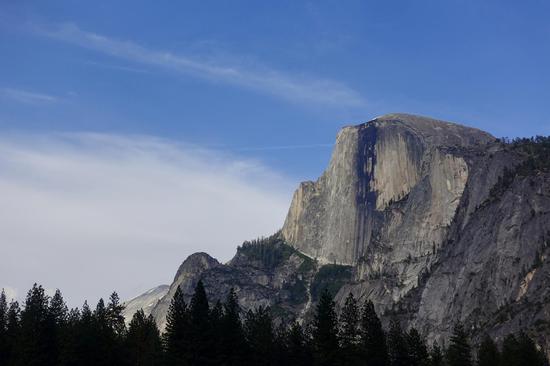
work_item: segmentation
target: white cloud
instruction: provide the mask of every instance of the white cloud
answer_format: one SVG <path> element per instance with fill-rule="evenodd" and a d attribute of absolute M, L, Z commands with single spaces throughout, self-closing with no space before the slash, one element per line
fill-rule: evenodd
<path fill-rule="evenodd" d="M 294 102 L 302 102 L 345 107 L 361 107 L 365 105 L 365 100 L 357 91 L 342 83 L 333 80 L 316 78 L 309 78 L 285 73 L 259 65 L 227 65 L 219 62 L 203 60 L 195 56 L 176 54 L 169 52 L 148 48 L 133 42 L 119 40 L 94 33 L 83 31 L 75 25 L 70 23 L 61 25 L 52 30 L 41 28 L 36 30 L 39 34 L 133 62 L 168 69 L 176 72 L 235 85 L 270 94 Z"/>
<path fill-rule="evenodd" d="M 294 185 L 256 162 L 216 152 L 145 136 L 128 137 L 97 134 L 62 134 L 45 136 L 4 136 L 0 141 L 0 241 L 1 253 L 0 278 L 24 294 L 36 281 L 48 288 L 60 288 L 73 305 L 80 304 L 86 296 L 92 303 L 115 288 L 124 299 L 159 284 L 170 282 L 179 264 L 190 254 L 197 251 L 205 251 L 222 260 L 228 260 L 243 240 L 272 233 L 282 226 Z"/>
<path fill-rule="evenodd" d="M 19 89 L 7 88 L 0 88 L 0 96 L 14 100 L 21 103 L 30 104 L 48 104 L 56 102 L 60 100 L 56 97 L 51 95 L 23 90 Z"/>

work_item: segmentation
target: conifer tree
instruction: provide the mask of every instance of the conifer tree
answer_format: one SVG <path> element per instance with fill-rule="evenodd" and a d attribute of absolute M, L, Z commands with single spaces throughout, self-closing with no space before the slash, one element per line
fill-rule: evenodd
<path fill-rule="evenodd" d="M 517 339 L 514 334 L 510 334 L 505 337 L 502 345 L 501 362 L 501 366 L 517 366 L 522 365 L 523 360 L 521 359 L 519 343 Z"/>
<path fill-rule="evenodd" d="M 0 297 L 0 365 L 7 365 L 7 357 L 8 349 L 7 344 L 8 340 L 7 335 L 8 306 L 7 300 L 4 289 L 1 290 Z"/>
<path fill-rule="evenodd" d="M 288 349 L 288 342 L 287 344 L 289 330 L 287 324 L 282 321 L 280 321 L 274 332 L 273 353 L 273 365 L 288 365 L 289 360 Z"/>
<path fill-rule="evenodd" d="M 92 345 L 94 348 L 92 352 L 94 353 L 93 357 L 95 360 L 96 365 L 111 365 L 115 364 L 119 361 L 116 356 L 117 348 L 115 332 L 112 329 L 107 308 L 103 299 L 100 298 L 93 313 L 91 332 L 94 338 Z"/>
<path fill-rule="evenodd" d="M 250 310 L 246 313 L 244 328 L 247 342 L 250 354 L 249 365 L 255 365 L 260 364 L 269 365 L 273 364 L 274 337 L 275 337 L 271 312 L 269 307 L 264 307 L 260 305 L 256 310 Z"/>
<path fill-rule="evenodd" d="M 408 354 L 408 358 L 411 366 L 427 366 L 429 363 L 429 356 L 428 352 L 427 347 L 424 340 L 420 335 L 416 328 L 412 327 L 406 334 L 406 338 Z"/>
<path fill-rule="evenodd" d="M 222 330 L 223 306 L 221 301 L 217 300 L 214 306 L 211 308 L 209 317 L 211 326 L 212 342 L 213 347 L 210 352 L 212 359 L 215 364 L 222 364 Z"/>
<path fill-rule="evenodd" d="M 6 342 L 5 346 L 6 356 L 5 356 L 7 360 L 6 365 L 10 365 L 15 364 L 17 350 L 16 345 L 20 335 L 20 312 L 19 302 L 11 300 L 7 313 L 6 328 Z"/>
<path fill-rule="evenodd" d="M 196 284 L 195 290 L 190 302 L 190 339 L 190 363 L 193 365 L 208 365 L 213 364 L 214 360 L 211 351 L 214 347 L 213 337 L 213 333 L 209 317 L 210 315 L 210 309 L 205 289 L 202 280 Z"/>
<path fill-rule="evenodd" d="M 543 353 L 537 349 L 536 345 L 530 337 L 524 332 L 520 332 L 517 338 L 518 344 L 518 352 L 522 360 L 524 365 L 543 366 L 546 364 L 546 359 Z"/>
<path fill-rule="evenodd" d="M 312 343 L 314 348 L 315 362 L 316 365 L 333 365 L 338 364 L 339 360 L 338 328 L 337 319 L 335 308 L 335 304 L 329 291 L 325 289 L 322 294 L 318 303 L 312 326 Z"/>
<path fill-rule="evenodd" d="M 361 344 L 363 357 L 368 365 L 373 366 L 388 366 L 388 351 L 386 339 L 386 335 L 384 331 L 380 320 L 375 311 L 373 301 L 367 300 L 362 308 L 361 321 Z"/>
<path fill-rule="evenodd" d="M 98 326 L 94 314 L 86 301 L 85 301 L 82 308 L 80 320 L 77 330 L 79 336 L 77 341 L 75 355 L 76 353 L 76 361 L 75 365 L 96 365 L 96 359 L 100 357 L 98 349 L 99 349 L 98 344 L 100 340 L 98 336 Z"/>
<path fill-rule="evenodd" d="M 477 359 L 477 366 L 498 366 L 500 363 L 500 354 L 496 345 L 492 339 L 489 335 L 485 335 L 479 347 Z"/>
<path fill-rule="evenodd" d="M 351 291 L 345 301 L 344 307 L 342 309 L 340 317 L 340 331 L 339 335 L 341 347 L 342 360 L 345 365 L 357 365 L 361 364 L 361 358 L 359 354 L 359 310 L 356 300 Z"/>
<path fill-rule="evenodd" d="M 447 353 L 446 357 L 448 366 L 472 366 L 471 346 L 470 348 L 468 337 L 461 323 L 457 323 L 454 328 L 452 337 L 451 335 L 449 348 L 447 349 Z"/>
<path fill-rule="evenodd" d="M 158 365 L 162 355 L 162 345 L 159 331 L 152 316 L 145 317 L 144 311 L 140 309 L 134 314 L 132 319 L 129 324 L 128 331 L 125 340 L 126 358 L 128 363 L 133 366 L 151 366 Z"/>
<path fill-rule="evenodd" d="M 48 311 L 48 332 L 52 338 L 52 348 L 53 357 L 56 363 L 59 363 L 60 354 L 63 340 L 63 333 L 65 332 L 68 310 L 61 293 L 59 289 L 57 289 L 54 295 L 50 300 Z"/>
<path fill-rule="evenodd" d="M 290 327 L 287 336 L 287 349 L 288 355 L 289 365 L 311 365 L 313 361 L 312 358 L 309 341 L 302 327 L 298 322 L 294 322 Z"/>
<path fill-rule="evenodd" d="M 79 309 L 75 308 L 70 310 L 67 315 L 63 332 L 61 338 L 60 357 L 59 364 L 62 366 L 66 366 L 79 365 L 79 354 L 77 353 L 79 348 L 79 343 L 82 339 L 83 335 L 81 324 L 81 317 Z"/>
<path fill-rule="evenodd" d="M 183 293 L 179 287 L 177 287 L 168 310 L 166 321 L 166 326 L 164 336 L 164 343 L 167 365 L 184 365 L 188 364 L 189 347 L 190 337 L 189 331 L 190 325 L 190 319 L 188 307 L 184 299 Z"/>
<path fill-rule="evenodd" d="M 117 338 L 121 338 L 124 334 L 126 329 L 125 324 L 123 313 L 125 307 L 120 302 L 119 295 L 114 291 L 110 296 L 106 311 L 106 317 L 107 323 L 109 327 Z"/>
<path fill-rule="evenodd" d="M 19 336 L 17 339 L 17 352 L 16 365 L 52 365 L 56 362 L 55 358 L 53 336 L 49 322 L 49 311 L 48 307 L 49 299 L 42 286 L 34 284 L 32 288 L 27 294 L 25 302 L 25 307 L 21 313 L 20 328 Z"/>
<path fill-rule="evenodd" d="M 430 351 L 430 361 L 429 365 L 432 366 L 444 366 L 445 361 L 443 353 L 437 342 L 434 342 L 434 343 Z"/>
<path fill-rule="evenodd" d="M 408 366 L 410 365 L 408 345 L 407 344 L 405 335 L 398 321 L 392 318 L 388 335 L 388 354 L 389 362 L 390 366 Z"/>
<path fill-rule="evenodd" d="M 220 334 L 221 338 L 220 357 L 225 365 L 241 365 L 244 359 L 244 355 L 247 354 L 247 347 L 242 324 L 240 317 L 240 309 L 235 289 L 231 288 L 223 306 L 224 310 L 221 321 L 221 329 Z"/>

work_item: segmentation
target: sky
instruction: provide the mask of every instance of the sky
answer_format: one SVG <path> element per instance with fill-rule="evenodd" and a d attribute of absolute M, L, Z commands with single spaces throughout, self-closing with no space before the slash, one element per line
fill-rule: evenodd
<path fill-rule="evenodd" d="M 510 1 L 473 0 L 371 1 L 107 1 L 101 2 L 0 0 L 0 233 L 0 286 L 21 300 L 33 282 L 42 283 L 49 291 L 60 287 L 71 305 L 79 305 L 86 298 L 93 302 L 115 290 L 127 299 L 159 284 L 169 284 L 180 263 L 194 251 L 205 251 L 222 261 L 228 261 L 241 241 L 275 232 L 282 224 L 294 189 L 300 181 L 317 179 L 327 164 L 336 133 L 342 126 L 364 122 L 384 113 L 403 112 L 430 116 L 484 129 L 498 137 L 550 135 L 550 21 L 550 2 L 544 0 Z"/>

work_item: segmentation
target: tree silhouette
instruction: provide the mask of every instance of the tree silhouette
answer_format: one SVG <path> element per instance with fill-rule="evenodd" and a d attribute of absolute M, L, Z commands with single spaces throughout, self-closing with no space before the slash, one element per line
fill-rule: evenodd
<path fill-rule="evenodd" d="M 500 354 L 496 345 L 490 336 L 485 335 L 479 347 L 477 361 L 477 366 L 492 366 L 500 364 Z"/>
<path fill-rule="evenodd" d="M 407 343 L 402 329 L 400 324 L 397 320 L 393 319 L 390 324 L 390 329 L 388 335 L 388 352 L 389 364 L 392 366 L 410 366 L 409 352 Z"/>
<path fill-rule="evenodd" d="M 166 318 L 166 327 L 164 335 L 164 343 L 166 354 L 166 360 L 168 365 L 176 365 L 187 364 L 189 355 L 190 329 L 190 317 L 188 308 L 184 298 L 183 293 L 179 287 L 177 287 L 171 301 Z"/>
<path fill-rule="evenodd" d="M 467 335 L 462 324 L 461 323 L 457 323 L 454 328 L 452 336 L 451 336 L 449 348 L 448 348 L 446 357 L 448 366 L 471 366 L 472 364 L 471 349 Z"/>
<path fill-rule="evenodd" d="M 312 326 L 312 340 L 315 358 L 316 365 L 336 365 L 339 361 L 338 323 L 335 308 L 335 304 L 329 291 L 325 289 L 322 293 L 317 307 Z"/>
<path fill-rule="evenodd" d="M 127 362 L 131 365 L 140 366 L 152 366 L 157 365 L 162 358 L 162 345 L 159 331 L 153 318 L 150 314 L 147 318 L 141 308 L 134 315 L 129 324 L 128 331 L 125 340 L 125 354 Z"/>
<path fill-rule="evenodd" d="M 388 352 L 385 332 L 384 331 L 380 320 L 375 311 L 373 301 L 367 300 L 362 308 L 361 321 L 361 340 L 362 352 L 367 364 L 373 366 L 388 366 Z"/>
<path fill-rule="evenodd" d="M 341 347 L 342 362 L 347 365 L 358 365 L 362 363 L 359 353 L 359 344 L 360 340 L 359 325 L 359 311 L 356 299 L 355 298 L 352 293 L 349 293 L 341 312 L 340 319 L 340 331 L 339 335 Z"/>

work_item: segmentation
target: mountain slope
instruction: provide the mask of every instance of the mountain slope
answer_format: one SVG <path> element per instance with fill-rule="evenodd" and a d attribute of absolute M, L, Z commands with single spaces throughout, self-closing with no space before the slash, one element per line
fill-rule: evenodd
<path fill-rule="evenodd" d="M 229 263 L 221 264 L 204 253 L 193 255 L 182 264 L 168 294 L 151 311 L 159 323 L 163 324 L 171 293 L 180 285 L 189 297 L 195 283 L 202 278 L 212 300 L 224 297 L 230 287 L 236 287 L 243 308 L 271 305 L 279 316 L 307 318 L 322 287 L 329 286 L 339 304 L 351 290 L 357 297 L 371 299 L 380 313 L 401 318 L 407 324 L 414 325 L 432 340 L 446 340 L 454 323 L 462 320 L 475 337 L 482 327 L 498 339 L 509 332 L 525 328 L 547 348 L 549 338 L 548 247 L 550 240 L 550 175 L 548 167 L 539 162 L 548 160 L 547 149 L 543 155 L 530 144 L 505 144 L 483 131 L 433 119 L 403 114 L 390 114 L 359 125 L 345 128 L 339 133 L 329 166 L 317 182 L 303 182 L 295 192 L 283 229 L 273 237 L 244 244 Z"/>

